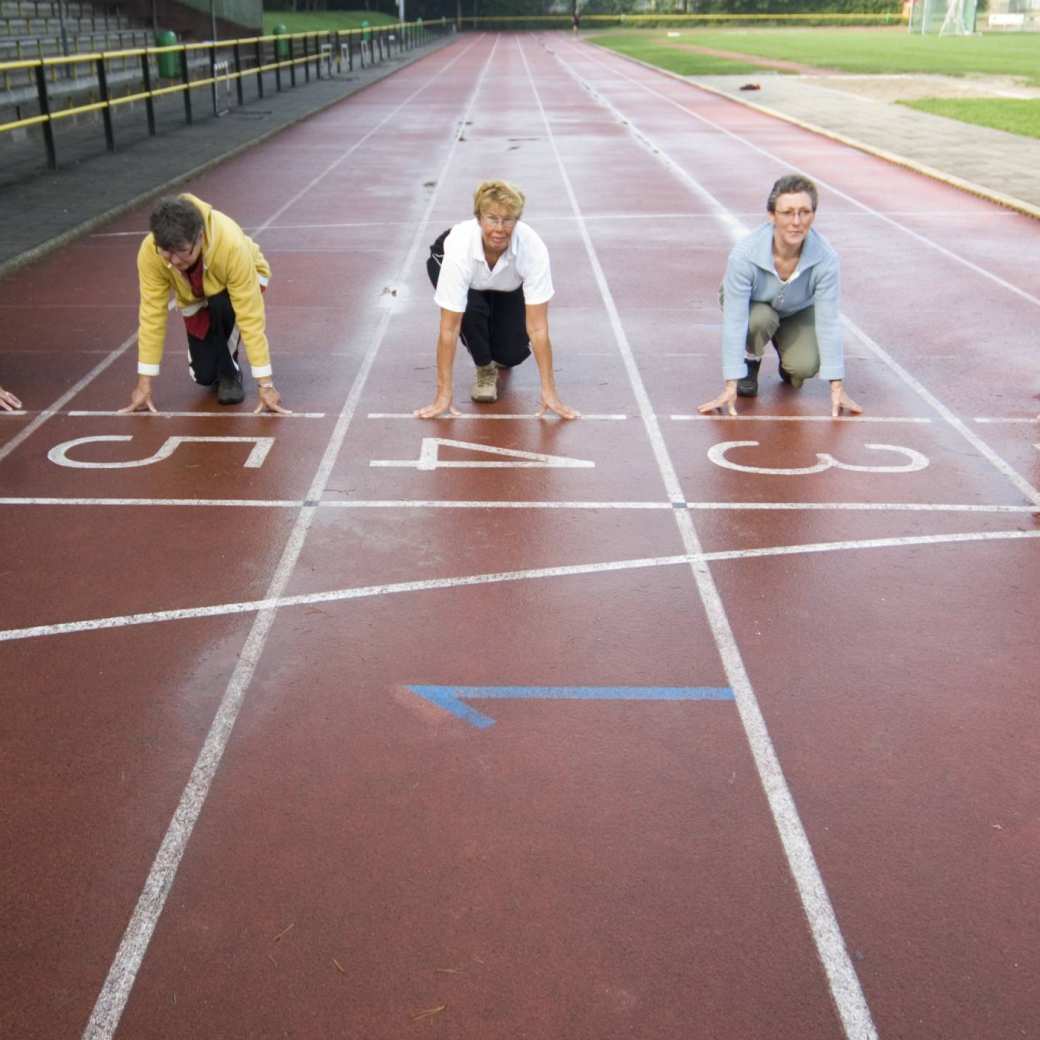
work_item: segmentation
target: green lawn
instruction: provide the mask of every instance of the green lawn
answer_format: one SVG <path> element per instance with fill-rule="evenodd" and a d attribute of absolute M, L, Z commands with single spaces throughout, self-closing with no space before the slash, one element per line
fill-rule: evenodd
<path fill-rule="evenodd" d="M 1040 99 L 964 99 L 926 98 L 913 101 L 898 102 L 910 107 L 942 116 L 1006 131 L 1025 136 L 1040 138 Z"/>
<path fill-rule="evenodd" d="M 282 24 L 292 33 L 360 28 L 363 20 L 367 20 L 369 26 L 397 24 L 397 19 L 381 12 L 357 11 L 311 12 L 265 11 L 263 15 L 264 34 L 271 34 L 276 25 Z"/>
<path fill-rule="evenodd" d="M 1040 34 L 1012 33 L 965 37 L 942 37 L 907 33 L 906 28 L 876 29 L 681 29 L 679 38 L 668 38 L 665 29 L 611 32 L 591 37 L 592 41 L 639 56 L 626 41 L 621 48 L 610 41 L 645 38 L 645 47 L 675 49 L 685 43 L 759 57 L 781 59 L 814 66 L 859 73 L 939 73 L 953 75 L 1016 75 L 1040 86 Z"/>
<path fill-rule="evenodd" d="M 644 30 L 643 31 L 611 32 L 589 38 L 594 42 L 605 47 L 679 74 L 689 76 L 718 74 L 722 75 L 757 71 L 759 67 L 752 64 L 737 62 L 709 55 L 704 55 L 670 46 L 664 30 Z"/>

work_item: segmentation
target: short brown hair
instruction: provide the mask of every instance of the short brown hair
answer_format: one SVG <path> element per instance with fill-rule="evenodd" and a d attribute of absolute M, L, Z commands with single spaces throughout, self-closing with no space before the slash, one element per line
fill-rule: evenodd
<path fill-rule="evenodd" d="M 187 249 L 195 244 L 203 230 L 203 218 L 199 210 L 188 200 L 181 197 L 173 196 L 160 199 L 150 217 L 150 229 L 153 235 L 155 244 L 160 250 L 177 251 Z"/>
<path fill-rule="evenodd" d="M 488 180 L 480 183 L 475 191 L 474 200 L 474 215 L 479 219 L 484 211 L 489 205 L 496 204 L 507 210 L 511 216 L 517 219 L 521 216 L 526 201 L 523 191 L 505 181 L 499 180 Z"/>
<path fill-rule="evenodd" d="M 818 191 L 813 181 L 801 175 L 795 174 L 788 174 L 776 181 L 771 190 L 767 202 L 767 209 L 768 213 L 774 213 L 778 197 L 786 194 L 803 193 L 808 194 L 811 200 L 812 208 L 815 213 L 818 203 Z"/>

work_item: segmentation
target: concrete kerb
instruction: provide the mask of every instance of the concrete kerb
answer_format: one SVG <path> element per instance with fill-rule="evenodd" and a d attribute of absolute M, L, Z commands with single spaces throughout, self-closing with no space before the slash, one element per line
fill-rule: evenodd
<path fill-rule="evenodd" d="M 349 97 L 353 97 L 405 67 L 452 42 L 455 37 L 448 35 L 430 43 L 423 51 L 392 67 L 377 70 L 371 79 L 343 96 L 323 102 L 310 111 L 289 122 L 262 132 L 258 136 L 200 164 L 113 206 L 102 212 L 5 261 L 0 261 L 0 281 L 8 275 L 85 236 L 98 227 L 151 200 L 169 192 L 176 187 L 270 139 L 280 133 L 341 103 Z"/>
<path fill-rule="evenodd" d="M 942 183 L 1033 218 L 1040 219 L 1040 207 L 897 154 L 816 125 L 774 109 L 737 97 L 710 85 L 656 66 L 637 58 L 610 50 L 611 54 L 695 88 L 776 119 L 782 120 L 798 127 L 938 181 Z"/>

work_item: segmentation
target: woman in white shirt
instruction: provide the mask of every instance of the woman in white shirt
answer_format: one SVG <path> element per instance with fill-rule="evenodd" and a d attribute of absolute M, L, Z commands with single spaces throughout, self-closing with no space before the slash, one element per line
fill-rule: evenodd
<path fill-rule="evenodd" d="M 548 252 L 541 238 L 521 219 L 525 198 L 521 191 L 502 180 L 482 181 L 474 195 L 474 217 L 445 231 L 432 245 L 427 270 L 436 290 L 434 298 L 441 310 L 437 349 L 437 390 L 434 402 L 414 413 L 420 418 L 432 418 L 447 412 L 459 414 L 452 406 L 454 359 L 459 338 L 472 356 L 476 369 L 471 398 L 483 404 L 497 400 L 498 370 L 517 366 L 533 352 L 541 378 L 541 415 L 548 409 L 569 420 L 579 415 L 561 402 L 555 388 L 548 324 L 548 302 L 554 294 Z"/>

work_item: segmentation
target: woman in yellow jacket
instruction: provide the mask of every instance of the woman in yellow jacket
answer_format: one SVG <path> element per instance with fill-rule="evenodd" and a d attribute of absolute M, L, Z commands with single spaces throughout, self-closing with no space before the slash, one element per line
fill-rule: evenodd
<path fill-rule="evenodd" d="M 219 404 L 240 404 L 244 397 L 238 358 L 238 340 L 244 345 L 260 397 L 255 411 L 287 412 L 274 385 L 267 338 L 263 295 L 271 269 L 256 243 L 230 218 L 191 194 L 161 199 L 150 217 L 150 232 L 143 240 L 137 258 L 140 292 L 138 347 L 138 381 L 125 412 L 141 410 L 157 411 L 152 400 L 152 381 L 159 373 L 163 352 L 168 310 L 176 306 L 184 318 L 187 333 L 191 373 L 197 384 L 216 388 Z"/>

